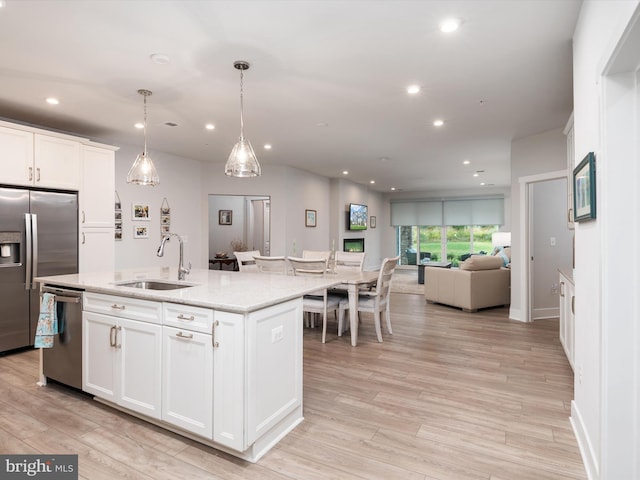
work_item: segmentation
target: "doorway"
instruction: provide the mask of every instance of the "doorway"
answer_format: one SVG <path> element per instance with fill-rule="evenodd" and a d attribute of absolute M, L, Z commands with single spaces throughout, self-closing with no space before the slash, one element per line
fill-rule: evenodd
<path fill-rule="evenodd" d="M 557 318 L 559 314 L 559 287 L 558 268 L 563 267 L 569 267 L 572 263 L 572 234 L 567 227 L 565 207 L 567 195 L 567 177 L 561 177 L 527 184 L 528 190 L 528 230 L 529 234 L 527 238 L 529 255 L 529 320 L 535 320 L 549 318 Z"/>

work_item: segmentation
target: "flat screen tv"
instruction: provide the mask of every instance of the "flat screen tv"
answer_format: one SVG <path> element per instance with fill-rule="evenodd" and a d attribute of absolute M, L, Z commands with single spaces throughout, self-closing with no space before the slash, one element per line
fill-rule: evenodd
<path fill-rule="evenodd" d="M 349 210 L 348 225 L 349 230 L 367 230 L 368 213 L 367 205 L 364 205 L 351 203 L 349 206 Z"/>

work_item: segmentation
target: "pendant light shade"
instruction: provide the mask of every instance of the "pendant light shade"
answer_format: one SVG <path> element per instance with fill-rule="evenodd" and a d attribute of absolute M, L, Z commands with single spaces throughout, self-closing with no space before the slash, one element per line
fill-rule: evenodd
<path fill-rule="evenodd" d="M 249 69 L 249 63 L 244 61 L 236 61 L 233 66 L 240 71 L 240 137 L 238 143 L 234 146 L 225 166 L 225 173 L 227 176 L 242 177 L 253 177 L 261 175 L 261 168 L 253 149 L 249 140 L 244 138 L 243 129 L 243 71 Z"/>
<path fill-rule="evenodd" d="M 142 89 L 137 92 L 144 97 L 144 122 L 143 126 L 144 132 L 144 149 L 142 153 L 138 155 L 127 175 L 127 183 L 131 183 L 144 186 L 154 186 L 160 183 L 159 177 L 152 160 L 149 156 L 147 150 L 147 140 L 146 136 L 147 122 L 147 117 L 146 98 L 152 94 L 152 91 Z"/>

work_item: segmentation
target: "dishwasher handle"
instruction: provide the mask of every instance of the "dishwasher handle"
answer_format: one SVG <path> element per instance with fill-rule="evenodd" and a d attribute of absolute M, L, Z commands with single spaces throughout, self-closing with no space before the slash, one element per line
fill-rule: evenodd
<path fill-rule="evenodd" d="M 81 300 L 81 297 L 77 296 L 71 297 L 56 295 L 55 294 L 54 298 L 56 302 L 68 303 L 79 304 Z"/>
<path fill-rule="evenodd" d="M 54 295 L 54 300 L 57 302 L 75 304 L 80 304 L 82 301 L 82 291 L 64 290 L 58 288 L 50 287 L 44 287 L 41 293 L 49 293 Z"/>

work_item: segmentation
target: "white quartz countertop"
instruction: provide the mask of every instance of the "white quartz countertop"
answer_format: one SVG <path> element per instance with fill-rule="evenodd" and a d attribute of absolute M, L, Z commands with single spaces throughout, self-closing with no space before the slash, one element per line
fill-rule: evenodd
<path fill-rule="evenodd" d="M 244 313 L 254 311 L 333 286 L 341 281 L 330 277 L 308 277 L 271 274 L 195 269 L 182 281 L 177 281 L 177 268 L 145 268 L 109 272 L 74 274 L 43 277 L 39 277 L 34 280 L 43 284 L 82 289 L 86 291 L 128 297 L 198 306 L 224 311 Z M 189 287 L 172 290 L 151 290 L 117 285 L 120 283 L 138 280 L 151 280 L 168 281 L 190 285 Z"/>

